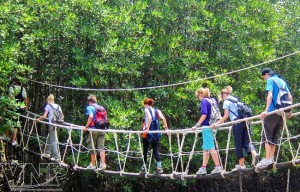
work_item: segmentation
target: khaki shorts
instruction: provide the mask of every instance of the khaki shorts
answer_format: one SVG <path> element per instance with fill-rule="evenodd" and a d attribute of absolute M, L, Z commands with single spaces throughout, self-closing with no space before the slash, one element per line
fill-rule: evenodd
<path fill-rule="evenodd" d="M 90 149 L 90 153 L 95 153 L 100 152 L 104 150 L 105 137 L 105 133 L 103 132 L 89 132 L 89 135 L 87 140 L 88 148 Z M 93 147 L 94 145 L 94 149 Z"/>

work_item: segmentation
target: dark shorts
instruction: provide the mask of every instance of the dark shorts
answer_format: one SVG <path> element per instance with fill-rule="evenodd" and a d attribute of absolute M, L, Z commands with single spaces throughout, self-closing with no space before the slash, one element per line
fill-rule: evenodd
<path fill-rule="evenodd" d="M 276 114 L 272 114 L 264 118 L 264 128 L 265 134 L 263 134 L 263 141 L 265 141 L 269 143 L 270 144 L 278 144 L 279 134 L 280 130 L 283 125 L 283 120 L 282 116 Z M 267 136 L 267 141 L 266 139 Z"/>

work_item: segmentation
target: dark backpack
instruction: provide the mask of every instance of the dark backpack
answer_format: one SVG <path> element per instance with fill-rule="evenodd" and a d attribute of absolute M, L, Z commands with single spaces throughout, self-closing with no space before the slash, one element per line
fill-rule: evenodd
<path fill-rule="evenodd" d="M 23 86 L 21 86 L 21 88 L 20 92 L 16 95 L 15 94 L 15 99 L 19 104 L 19 102 L 23 102 L 25 99 L 22 94 L 23 90 Z M 15 86 L 14 85 L 12 86 L 14 90 L 16 90 Z"/>
<path fill-rule="evenodd" d="M 230 110 L 230 112 L 232 112 L 238 119 L 242 119 L 247 117 L 251 117 L 252 115 L 252 111 L 250 107 L 246 104 L 240 101 L 236 98 L 236 100 L 234 99 L 228 98 L 227 100 L 233 103 L 234 103 L 237 108 L 238 114 L 237 114 Z"/>
<path fill-rule="evenodd" d="M 206 100 L 210 103 L 211 107 L 210 119 L 209 120 L 209 125 L 215 124 L 217 122 L 221 119 L 221 114 L 219 108 L 215 99 L 213 98 L 206 98 Z"/>
<path fill-rule="evenodd" d="M 97 105 L 92 105 L 95 107 L 96 115 L 93 119 L 93 122 L 96 129 L 108 129 L 109 127 L 109 121 L 107 116 L 107 112 L 105 108 L 102 106 L 95 104 Z"/>
<path fill-rule="evenodd" d="M 158 117 L 158 109 L 154 109 L 155 111 L 155 116 L 152 115 L 152 112 L 150 108 L 148 108 L 150 114 L 152 118 L 152 120 L 150 126 L 149 131 L 153 131 L 160 130 L 159 122 Z M 151 142 L 158 143 L 160 139 L 161 133 L 148 133 L 146 138 L 148 142 Z"/>
<path fill-rule="evenodd" d="M 285 82 L 285 85 L 282 87 L 280 87 L 278 82 L 274 79 L 272 79 L 275 83 L 279 89 L 279 91 L 277 97 L 275 105 L 272 99 L 272 103 L 276 109 L 284 108 L 292 105 L 292 101 L 289 100 L 288 92 L 287 92 L 286 88 L 287 86 Z M 290 113 L 291 111 L 291 109 L 289 109 L 284 111 L 287 113 Z"/>
<path fill-rule="evenodd" d="M 51 118 L 51 123 L 56 123 L 60 124 L 64 123 L 64 116 L 60 106 L 59 107 L 59 104 L 57 108 L 55 108 L 50 104 L 49 104 L 53 111 L 52 120 Z"/>

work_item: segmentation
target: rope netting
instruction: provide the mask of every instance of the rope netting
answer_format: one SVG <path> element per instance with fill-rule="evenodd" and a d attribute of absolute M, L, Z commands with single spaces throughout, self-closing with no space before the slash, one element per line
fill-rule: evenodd
<path fill-rule="evenodd" d="M 47 143 L 49 135 L 43 134 L 40 127 L 50 125 L 56 128 L 60 158 L 58 161 L 61 165 L 70 167 L 75 170 L 91 171 L 123 176 L 151 177 L 168 178 L 178 178 L 182 179 L 222 177 L 229 176 L 237 173 L 258 172 L 272 167 L 274 169 L 297 165 L 300 161 L 297 159 L 300 148 L 299 140 L 300 134 L 291 136 L 287 124 L 287 118 L 283 110 L 300 107 L 300 103 L 267 114 L 281 113 L 283 120 L 283 127 L 281 130 L 279 142 L 277 145 L 277 151 L 274 160 L 273 166 L 262 168 L 253 167 L 233 172 L 229 171 L 229 167 L 236 164 L 228 161 L 231 159 L 235 160 L 233 143 L 231 137 L 232 129 L 232 125 L 241 122 L 246 122 L 250 141 L 258 150 L 258 154 L 262 157 L 262 148 L 263 142 L 262 137 L 265 133 L 263 126 L 263 122 L 259 115 L 254 116 L 247 118 L 221 124 L 216 126 L 217 133 L 213 135 L 216 146 L 216 149 L 222 170 L 221 174 L 196 175 L 196 168 L 190 165 L 201 166 L 202 154 L 200 143 L 202 130 L 208 127 L 200 127 L 195 131 L 190 128 L 169 130 L 149 131 L 149 133 L 162 133 L 161 141 L 166 145 L 160 149 L 165 174 L 155 175 L 150 173 L 151 168 L 155 166 L 152 160 L 152 151 L 147 155 L 151 157 L 147 168 L 143 158 L 142 137 L 143 131 L 125 130 L 109 129 L 105 130 L 97 129 L 90 129 L 85 134 L 82 130 L 83 126 L 68 123 L 60 124 L 54 124 L 43 121 L 38 122 L 34 121 L 39 115 L 29 112 L 25 115 L 19 115 L 26 119 L 25 124 L 19 131 L 21 139 L 17 146 L 25 151 L 34 153 L 44 159 L 53 160 L 45 154 L 46 147 L 50 145 Z M 90 152 L 96 151 L 94 143 L 92 149 L 88 148 L 85 141 L 87 134 L 93 134 L 97 132 L 106 132 L 105 149 L 108 167 L 106 170 L 100 170 L 101 164 L 96 161 L 96 169 L 87 168 L 83 163 L 88 161 Z M 139 165 L 146 167 L 146 174 L 139 174 L 140 169 L 131 170 Z M 260 132 L 260 137 L 254 137 L 251 133 L 254 129 Z M 295 112 L 293 116 L 299 116 L 300 112 Z M 221 140 L 227 140 L 225 146 L 223 146 L 225 142 L 220 143 Z"/>

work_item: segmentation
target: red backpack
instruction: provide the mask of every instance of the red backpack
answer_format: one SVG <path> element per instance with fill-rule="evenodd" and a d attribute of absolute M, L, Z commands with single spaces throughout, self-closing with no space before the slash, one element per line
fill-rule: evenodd
<path fill-rule="evenodd" d="M 92 105 L 94 106 L 96 111 L 96 115 L 93 119 L 93 120 L 92 124 L 93 123 L 96 129 L 108 129 L 109 127 L 109 121 L 107 117 L 107 113 L 106 109 L 102 106 L 95 104 L 96 105 Z"/>

